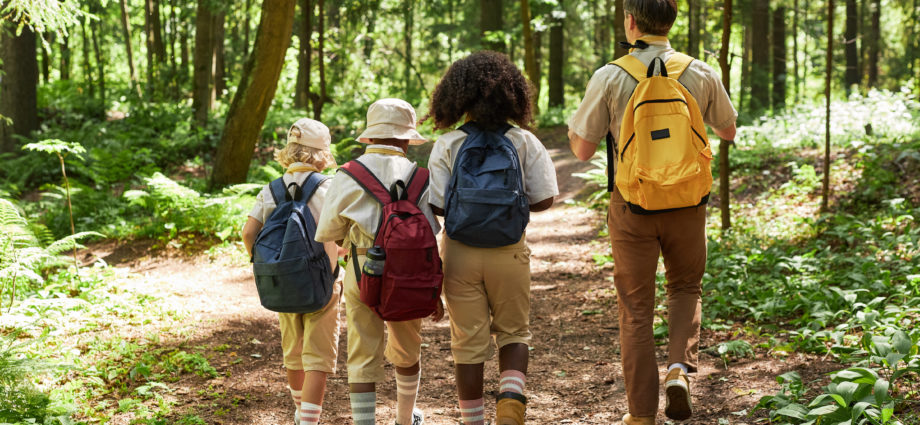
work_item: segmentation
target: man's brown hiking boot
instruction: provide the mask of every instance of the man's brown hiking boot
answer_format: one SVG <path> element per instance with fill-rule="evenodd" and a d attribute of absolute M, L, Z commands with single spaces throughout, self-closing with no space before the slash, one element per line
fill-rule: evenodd
<path fill-rule="evenodd" d="M 624 415 L 621 424 L 624 425 L 655 425 L 655 416 L 643 417 L 635 417 L 628 413 Z"/>
<path fill-rule="evenodd" d="M 689 379 L 682 369 L 678 368 L 674 368 L 669 371 L 665 380 L 665 388 L 666 400 L 665 415 L 669 418 L 675 420 L 684 420 L 689 419 L 692 415 L 692 406 L 690 392 Z"/>

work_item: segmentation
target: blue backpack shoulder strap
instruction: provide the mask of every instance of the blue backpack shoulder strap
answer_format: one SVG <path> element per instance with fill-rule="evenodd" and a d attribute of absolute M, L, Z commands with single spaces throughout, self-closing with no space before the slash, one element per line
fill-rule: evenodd
<path fill-rule="evenodd" d="M 326 181 L 329 177 L 317 172 L 312 172 L 308 177 L 303 186 L 303 202 L 308 203 L 315 192 L 322 183 Z"/>
<path fill-rule="evenodd" d="M 270 190 L 272 196 L 276 206 L 287 200 L 287 189 L 284 183 L 283 176 L 272 181 L 269 186 Z"/>

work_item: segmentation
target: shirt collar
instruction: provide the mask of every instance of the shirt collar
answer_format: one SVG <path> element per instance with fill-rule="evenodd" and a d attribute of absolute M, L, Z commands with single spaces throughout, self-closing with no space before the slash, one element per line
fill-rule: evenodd
<path fill-rule="evenodd" d="M 404 154 L 406 153 L 401 148 L 394 146 L 378 144 L 372 144 L 368 146 L 378 149 L 390 150 Z"/>
<path fill-rule="evenodd" d="M 671 46 L 667 36 L 645 35 L 637 39 L 644 41 L 650 46 L 657 46 L 661 47 L 670 48 Z M 634 49 L 630 49 L 630 53 L 636 50 Z"/>

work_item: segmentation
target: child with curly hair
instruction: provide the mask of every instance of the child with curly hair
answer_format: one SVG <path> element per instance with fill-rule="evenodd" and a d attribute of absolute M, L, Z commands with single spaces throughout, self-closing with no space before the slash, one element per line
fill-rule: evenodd
<path fill-rule="evenodd" d="M 341 290 L 341 282 L 336 282 L 331 300 L 320 310 L 309 314 L 279 313 L 284 366 L 287 370 L 287 378 L 295 409 L 294 423 L 302 425 L 318 425 L 328 375 L 335 372 L 338 343 L 339 321 L 339 305 Z M 331 136 L 327 127 L 320 122 L 307 118 L 303 118 L 294 123 L 288 132 L 287 145 L 282 149 L 275 152 L 274 159 L 286 169 L 283 179 L 286 186 L 295 183 L 302 186 L 311 174 L 337 165 L 330 151 Z M 265 223 L 277 206 L 267 184 L 260 193 L 244 227 L 242 237 L 248 253 L 252 255 L 254 241 Z M 319 222 L 320 214 L 332 179 L 320 184 L 307 204 L 315 222 Z M 324 248 L 330 260 L 331 270 L 336 270 L 338 249 L 334 242 L 326 242 Z"/>
<path fill-rule="evenodd" d="M 461 415 L 464 424 L 484 424 L 483 382 L 484 362 L 495 352 L 491 342 L 493 335 L 499 350 L 500 381 L 496 407 L 496 424 L 523 424 L 526 399 L 524 395 L 531 334 L 529 327 L 530 299 L 530 253 L 523 230 L 531 212 L 543 211 L 551 206 L 558 191 L 554 166 L 545 147 L 528 129 L 532 119 L 532 89 L 519 69 L 503 54 L 483 50 L 452 64 L 432 94 L 429 117 L 433 119 L 436 129 L 449 129 L 462 120 L 466 122 L 461 128 L 442 135 L 434 145 L 428 164 L 431 171 L 429 201 L 434 212 L 445 217 L 447 234 L 442 239 L 444 290 L 451 328 L 451 347 L 454 360 Z M 454 174 L 467 172 L 456 164 L 466 142 L 487 132 L 490 141 L 513 147 L 519 162 L 508 167 L 520 170 L 519 177 L 526 200 L 518 234 L 505 245 L 466 243 L 452 238 L 450 201 L 453 188 L 451 181 Z M 491 162 L 487 154 L 478 160 L 483 164 Z M 499 150 L 481 150 L 499 155 Z M 490 221 L 497 214 L 488 214 Z"/>

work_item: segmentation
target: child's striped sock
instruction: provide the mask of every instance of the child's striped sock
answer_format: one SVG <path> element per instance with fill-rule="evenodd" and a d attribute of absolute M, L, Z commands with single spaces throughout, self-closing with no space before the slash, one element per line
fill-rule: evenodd
<path fill-rule="evenodd" d="M 318 425 L 320 417 L 322 411 L 322 407 L 318 405 L 304 401 L 301 404 L 300 411 L 300 415 L 301 425 Z"/>
<path fill-rule="evenodd" d="M 512 392 L 523 395 L 526 379 L 525 374 L 516 370 L 509 369 L 500 373 L 500 384 L 499 394 L 506 392 Z"/>
<path fill-rule="evenodd" d="M 413 411 L 416 403 L 417 395 L 420 379 L 420 372 L 413 375 L 406 375 L 396 374 L 397 398 L 397 404 L 396 423 L 401 424 L 408 425 L 412 424 L 413 418 Z"/>
<path fill-rule="evenodd" d="M 290 393 L 294 402 L 296 407 L 299 407 L 301 402 L 302 392 L 301 390 L 293 390 L 295 389 L 289 387 Z"/>
<path fill-rule="evenodd" d="M 354 425 L 375 425 L 376 392 L 368 392 L 364 393 L 350 393 L 350 400 Z"/>
<path fill-rule="evenodd" d="M 459 400 L 462 423 L 465 425 L 484 425 L 484 402 L 483 398 L 475 400 Z"/>

